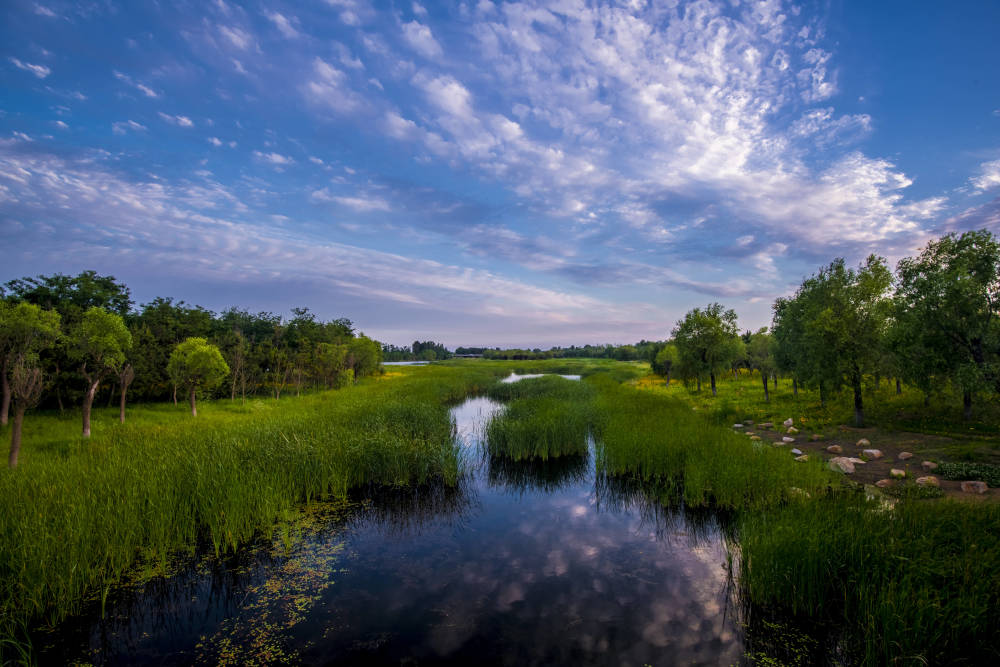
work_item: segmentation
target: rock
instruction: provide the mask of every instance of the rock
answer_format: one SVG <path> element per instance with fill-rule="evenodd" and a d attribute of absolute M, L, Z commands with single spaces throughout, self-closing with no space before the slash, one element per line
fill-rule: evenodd
<path fill-rule="evenodd" d="M 831 470 L 847 473 L 855 473 L 855 465 L 848 458 L 842 457 L 836 457 L 829 460 L 828 465 Z"/>
<path fill-rule="evenodd" d="M 744 420 L 744 423 L 748 425 L 753 425 L 755 422 L 752 420 Z"/>
<path fill-rule="evenodd" d="M 795 442 L 795 438 L 786 436 L 785 436 L 783 437 L 782 438 L 782 442 L 787 443 Z"/>
<path fill-rule="evenodd" d="M 885 488 L 889 487 L 893 485 L 893 481 L 889 479 L 881 479 L 875 483 L 875 486 L 881 488 Z"/>
<path fill-rule="evenodd" d="M 988 486 L 985 482 L 979 481 L 963 481 L 961 484 L 961 490 L 966 493 L 970 493 L 983 494 L 987 492 Z"/>
<path fill-rule="evenodd" d="M 751 436 L 755 434 L 755 432 L 753 431 L 744 431 L 745 435 Z"/>
<path fill-rule="evenodd" d="M 758 425 L 762 428 L 772 428 L 774 423 L 770 422 L 762 422 L 762 423 Z"/>
<path fill-rule="evenodd" d="M 787 418 L 783 423 L 783 425 L 787 428 L 792 427 L 795 421 L 791 418 Z"/>
<path fill-rule="evenodd" d="M 804 453 L 802 451 L 796 448 L 794 448 L 790 450 L 792 455 L 796 456 L 800 456 Z"/>
<path fill-rule="evenodd" d="M 826 448 L 826 452 L 827 451 L 831 453 L 839 454 L 843 453 L 843 448 L 838 445 L 831 445 Z"/>
<path fill-rule="evenodd" d="M 917 486 L 928 486 L 939 487 L 940 485 L 938 478 L 932 475 L 927 476 L 923 476 L 916 479 Z"/>
<path fill-rule="evenodd" d="M 849 457 L 848 460 L 856 464 L 866 464 L 866 461 L 860 458 L 854 457 Z"/>
<path fill-rule="evenodd" d="M 740 423 L 737 423 L 732 426 L 735 429 L 739 429 L 744 428 L 744 425 Z"/>
<path fill-rule="evenodd" d="M 872 444 L 871 443 L 868 439 L 864 438 L 862 438 L 855 444 L 859 447 L 868 447 Z"/>
<path fill-rule="evenodd" d="M 929 472 L 937 469 L 938 465 L 937 463 L 930 461 L 923 461 L 921 465 L 922 465 L 923 470 Z"/>
<path fill-rule="evenodd" d="M 795 460 L 799 462 L 805 462 L 809 460 L 809 455 L 807 454 L 803 454 L 801 455 L 796 457 Z"/>
<path fill-rule="evenodd" d="M 823 439 L 823 435 L 819 434 L 812 434 L 810 439 L 813 441 L 818 441 Z"/>
<path fill-rule="evenodd" d="M 883 457 L 883 453 L 877 449 L 866 449 L 861 453 L 870 459 L 878 459 Z"/>
<path fill-rule="evenodd" d="M 905 478 L 907 473 L 903 470 L 894 468 L 890 470 L 890 476 L 893 478 Z"/>
<path fill-rule="evenodd" d="M 756 435 L 754 435 L 750 437 L 751 442 L 752 441 L 760 441 L 761 439 L 761 437 Z"/>
<path fill-rule="evenodd" d="M 900 452 L 897 457 L 898 460 L 904 461 L 909 459 L 913 457 L 913 454 L 909 452 Z"/>
<path fill-rule="evenodd" d="M 796 434 L 800 431 L 799 430 L 793 426 L 787 429 L 787 433 L 792 434 Z"/>

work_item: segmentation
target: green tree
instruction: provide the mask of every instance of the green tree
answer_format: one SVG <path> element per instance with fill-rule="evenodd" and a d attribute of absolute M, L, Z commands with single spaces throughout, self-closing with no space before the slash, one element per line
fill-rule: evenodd
<path fill-rule="evenodd" d="M 132 337 L 121 316 L 116 313 L 109 312 L 98 306 L 92 306 L 84 313 L 80 322 L 73 328 L 70 338 L 70 358 L 81 363 L 80 372 L 86 383 L 82 413 L 82 434 L 85 438 L 91 436 L 91 411 L 95 395 L 101 381 L 110 373 L 118 373 L 125 362 L 126 353 L 132 346 Z"/>
<path fill-rule="evenodd" d="M 347 364 L 353 371 L 356 380 L 379 371 L 381 366 L 382 356 L 382 349 L 378 343 L 363 335 L 359 335 L 348 343 Z"/>
<path fill-rule="evenodd" d="M 336 388 L 344 384 L 348 346 L 343 344 L 325 343 L 318 343 L 314 360 L 317 375 L 325 389 Z"/>
<path fill-rule="evenodd" d="M 14 417 L 11 433 L 11 442 L 8 462 L 9 468 L 16 468 L 21 445 L 23 421 L 24 416 L 27 409 L 36 405 L 40 397 L 43 388 L 42 371 L 35 364 L 38 358 L 33 355 L 25 355 L 17 358 L 12 367 L 11 378 L 12 391 L 14 398 Z"/>
<path fill-rule="evenodd" d="M 42 349 L 51 346 L 60 335 L 60 315 L 56 312 L 43 309 L 37 305 L 25 302 L 15 303 L 0 299 L 0 382 L 2 382 L 2 404 L 0 404 L 0 425 L 7 425 L 12 393 L 10 383 L 10 374 L 15 364 Z"/>
<path fill-rule="evenodd" d="M 777 371 L 774 352 L 775 344 L 773 337 L 765 327 L 749 336 L 749 341 L 746 345 L 747 362 L 751 370 L 756 370 L 761 373 L 765 398 L 765 402 L 769 402 L 768 377 Z"/>
<path fill-rule="evenodd" d="M 178 344 L 171 353 L 167 369 L 169 375 L 177 386 L 184 387 L 188 393 L 192 416 L 197 416 L 196 401 L 196 393 L 199 389 L 205 390 L 217 387 L 229 373 L 229 369 L 218 347 L 209 343 L 205 338 L 191 337 Z"/>
<path fill-rule="evenodd" d="M 971 419 L 973 394 L 998 380 L 997 355 L 1000 345 L 1000 322 L 997 317 L 1000 306 L 1000 245 L 989 231 L 969 231 L 959 236 L 951 234 L 929 243 L 918 257 L 902 259 L 898 265 L 897 312 L 899 316 L 899 331 L 896 337 L 907 351 L 903 358 L 910 377 L 935 370 L 950 377 L 963 393 L 963 413 L 966 419 Z"/>
<path fill-rule="evenodd" d="M 680 355 L 683 359 L 687 359 L 700 378 L 703 373 L 709 374 L 713 396 L 717 395 L 716 373 L 729 367 L 733 359 L 737 357 L 740 351 L 738 347 L 739 337 L 736 312 L 731 309 L 725 311 L 720 303 L 711 303 L 704 310 L 696 308 L 686 314 L 685 318 L 679 321 L 672 333 Z"/>
<path fill-rule="evenodd" d="M 663 346 L 656 355 L 652 365 L 654 372 L 665 377 L 668 386 L 670 382 L 672 373 L 677 369 L 678 361 L 678 354 L 677 345 L 670 343 Z"/>
<path fill-rule="evenodd" d="M 828 383 L 833 388 L 851 387 L 854 397 L 855 424 L 864 426 L 862 383 L 864 376 L 876 372 L 881 364 L 892 307 L 890 292 L 893 278 L 882 258 L 872 255 L 855 270 L 846 267 L 843 259 L 839 258 L 802 283 L 795 296 L 781 306 L 781 323 L 776 323 L 775 332 L 781 345 L 785 339 L 783 328 L 794 331 L 794 347 L 789 352 L 795 356 L 795 371 L 806 373 L 811 381 L 819 384 L 822 392 Z"/>

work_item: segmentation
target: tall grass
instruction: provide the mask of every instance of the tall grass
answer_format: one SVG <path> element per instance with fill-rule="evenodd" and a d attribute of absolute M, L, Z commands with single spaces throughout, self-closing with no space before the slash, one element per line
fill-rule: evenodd
<path fill-rule="evenodd" d="M 663 394 L 616 384 L 605 378 L 596 378 L 591 382 L 600 389 L 597 404 L 599 429 L 597 435 L 599 461 L 605 473 L 632 476 L 657 483 L 664 493 L 693 506 L 713 504 L 718 507 L 741 509 L 767 507 L 795 497 L 802 491 L 812 494 L 825 492 L 835 478 L 817 461 L 797 462 L 786 448 L 776 448 L 751 442 L 744 436 L 718 425 L 696 413 L 679 400 Z"/>
<path fill-rule="evenodd" d="M 996 664 L 1000 657 L 1000 618 L 996 615 L 1000 607 L 1000 505 L 968 503 L 903 501 L 893 510 L 881 509 L 855 496 L 840 495 L 764 512 L 744 514 L 740 527 L 740 582 L 746 598 L 761 610 L 840 624 L 845 631 L 844 642 L 851 652 L 851 662 L 866 665 L 895 664 Z"/>
<path fill-rule="evenodd" d="M 82 601 L 102 596 L 140 562 L 165 561 L 174 550 L 190 548 L 201 539 L 218 551 L 234 549 L 301 502 L 320 497 L 345 497 L 349 489 L 367 484 L 406 485 L 438 480 L 454 485 L 459 475 L 459 455 L 446 405 L 493 382 L 493 374 L 429 369 L 283 403 L 279 408 L 236 414 L 221 409 L 192 419 L 179 408 L 174 418 L 142 419 L 142 411 L 133 412 L 127 425 L 100 429 L 91 441 L 60 441 L 51 435 L 61 428 L 58 418 L 36 427 L 42 447 L 27 436 L 21 467 L 0 472 L 0 634 L 9 640 L 17 628 L 40 618 L 53 624 L 78 609 Z"/>
<path fill-rule="evenodd" d="M 494 416 L 486 426 L 486 451 L 492 457 L 505 457 L 518 461 L 537 458 L 542 460 L 569 455 L 582 455 L 587 453 L 587 436 L 592 426 L 594 412 L 593 403 L 595 392 L 590 385 L 556 376 L 548 376 L 495 385 L 488 390 L 491 397 L 509 401 L 505 410 Z"/>

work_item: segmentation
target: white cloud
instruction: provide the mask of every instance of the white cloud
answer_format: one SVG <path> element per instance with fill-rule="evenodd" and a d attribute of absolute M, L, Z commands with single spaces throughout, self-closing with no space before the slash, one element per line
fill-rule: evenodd
<path fill-rule="evenodd" d="M 300 37 L 299 33 L 295 28 L 292 21 L 280 13 L 276 12 L 272 12 L 265 15 L 272 22 L 283 36 L 290 39 L 294 39 Z"/>
<path fill-rule="evenodd" d="M 155 98 L 159 98 L 159 93 L 147 86 L 141 83 L 136 81 L 129 76 L 118 71 L 113 72 L 115 78 L 128 84 L 134 87 L 144 94 L 146 97 Z"/>
<path fill-rule="evenodd" d="M 52 18 L 56 18 L 57 14 L 53 10 L 40 4 L 34 4 L 34 10 L 35 14 Z"/>
<path fill-rule="evenodd" d="M 364 100 L 351 89 L 347 74 L 317 56 L 313 61 L 313 67 L 312 78 L 303 86 L 303 93 L 308 100 L 319 107 L 343 114 L 355 112 L 365 106 Z"/>
<path fill-rule="evenodd" d="M 295 164 L 295 160 L 293 158 L 274 152 L 268 152 L 266 153 L 254 150 L 253 154 L 256 159 L 267 163 L 277 167 L 283 167 Z"/>
<path fill-rule="evenodd" d="M 121 135 L 126 134 L 129 130 L 134 131 L 147 131 L 147 127 L 133 120 L 128 120 L 126 121 L 116 122 L 112 124 L 112 130 L 114 134 Z"/>
<path fill-rule="evenodd" d="M 69 126 L 64 122 L 60 120 L 53 121 L 53 125 L 54 124 L 60 129 L 65 130 L 69 129 Z"/>
<path fill-rule="evenodd" d="M 253 40 L 251 35 L 247 32 L 235 26 L 219 25 L 218 28 L 220 34 L 228 43 L 240 50 L 248 50 L 253 44 Z"/>
<path fill-rule="evenodd" d="M 418 53 L 429 59 L 435 59 L 443 56 L 443 51 L 440 45 L 434 37 L 429 27 L 416 21 L 413 21 L 402 25 L 403 36 L 406 42 Z"/>
<path fill-rule="evenodd" d="M 311 200 L 318 202 L 330 202 L 339 204 L 359 212 L 363 212 L 382 211 L 387 212 L 392 210 L 390 204 L 383 198 L 360 195 L 356 196 L 342 196 L 332 195 L 326 187 L 311 193 Z"/>
<path fill-rule="evenodd" d="M 181 115 L 172 115 L 161 112 L 158 112 L 159 117 L 166 122 L 182 127 L 189 128 L 194 126 L 193 121 L 188 117 Z"/>
<path fill-rule="evenodd" d="M 975 189 L 980 192 L 1000 186 L 1000 159 L 992 161 L 985 162 L 980 165 L 981 173 L 977 176 L 969 179 Z"/>
<path fill-rule="evenodd" d="M 9 60 L 18 68 L 31 73 L 42 80 L 51 74 L 51 69 L 46 66 L 24 62 L 12 56 Z"/>
<path fill-rule="evenodd" d="M 210 144 L 216 147 L 220 147 L 223 143 L 219 138 L 215 137 L 209 137 L 207 140 Z"/>

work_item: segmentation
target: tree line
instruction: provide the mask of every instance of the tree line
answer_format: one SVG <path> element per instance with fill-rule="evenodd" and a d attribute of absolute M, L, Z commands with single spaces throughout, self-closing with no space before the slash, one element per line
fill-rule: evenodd
<path fill-rule="evenodd" d="M 444 345 L 433 341 L 414 341 L 410 347 L 400 347 L 390 344 L 382 344 L 383 361 L 393 362 L 398 361 L 431 361 L 448 359 L 453 355 Z"/>
<path fill-rule="evenodd" d="M 113 277 L 86 271 L 74 276 L 59 274 L 12 280 L 0 287 L 0 377 L 3 392 L 0 407 L 0 423 L 7 424 L 12 406 L 14 419 L 10 465 L 15 466 L 24 411 L 38 404 L 65 409 L 68 403 L 82 407 L 82 436 L 90 436 L 90 412 L 95 401 L 120 402 L 120 421 L 125 419 L 126 397 L 142 400 L 178 400 L 179 391 L 196 415 L 196 396 L 222 394 L 232 399 L 268 395 L 279 398 L 283 391 L 339 387 L 381 370 L 382 345 L 357 332 L 348 318 L 323 322 L 306 308 L 292 308 L 292 317 L 233 308 L 217 313 L 168 298 L 157 298 L 136 309 L 128 287 Z"/>
<path fill-rule="evenodd" d="M 918 256 L 901 259 L 893 275 L 884 258 L 872 255 L 856 267 L 848 267 L 840 257 L 804 280 L 794 295 L 775 300 L 771 327 L 740 335 L 735 312 L 716 303 L 689 311 L 672 331 L 672 339 L 660 349 L 652 363 L 655 372 L 696 382 L 699 389 L 703 378 L 708 378 L 715 395 L 717 374 L 745 368 L 760 372 L 765 399 L 769 399 L 768 381 L 781 375 L 791 379 L 795 392 L 800 385 L 817 389 L 823 404 L 833 392 L 852 392 L 856 425 L 864 425 L 863 379 L 895 377 L 897 393 L 903 381 L 924 391 L 926 403 L 949 386 L 962 396 L 964 418 L 971 419 L 975 396 L 986 396 L 995 401 L 1000 383 L 1000 243 L 988 230 L 946 235 L 929 243 Z"/>

